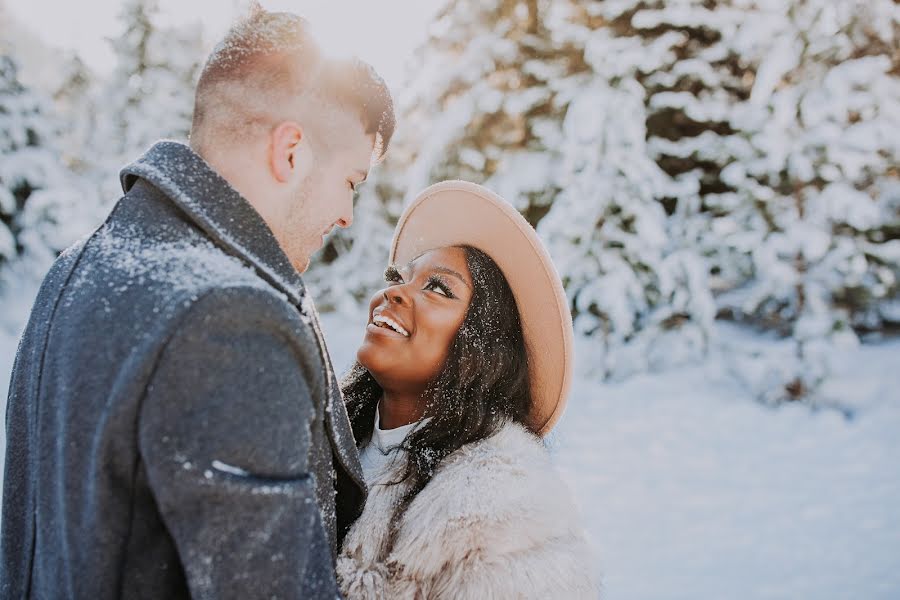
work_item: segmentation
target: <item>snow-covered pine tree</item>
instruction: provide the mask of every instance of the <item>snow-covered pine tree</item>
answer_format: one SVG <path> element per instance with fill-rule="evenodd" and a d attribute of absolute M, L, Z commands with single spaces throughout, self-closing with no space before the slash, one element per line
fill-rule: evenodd
<path fill-rule="evenodd" d="M 195 84 L 204 58 L 201 26 L 170 27 L 160 24 L 157 0 L 126 0 L 120 14 L 124 31 L 111 42 L 116 59 L 116 66 L 106 85 L 101 87 L 97 100 L 97 121 L 96 134 L 91 145 L 98 158 L 99 175 L 105 183 L 104 195 L 116 196 L 117 172 L 122 165 L 135 158 L 154 142 L 162 138 L 186 140 L 190 129 Z"/>
<path fill-rule="evenodd" d="M 89 228 L 94 216 L 83 205 L 84 191 L 83 182 L 71 174 L 63 163 L 56 141 L 62 129 L 53 112 L 51 100 L 24 86 L 18 78 L 16 62 L 11 55 L 0 55 L 0 294 L 4 308 L 0 321 L 1 326 L 18 327 L 22 311 L 27 311 L 33 291 L 57 253 L 69 245 Z"/>
<path fill-rule="evenodd" d="M 52 217 L 47 212 L 49 195 L 65 191 L 71 182 L 54 143 L 60 132 L 60 127 L 52 112 L 52 103 L 38 93 L 23 86 L 19 80 L 15 61 L 10 55 L 1 55 L 0 60 L 0 264 L 11 261 L 27 250 L 37 251 L 34 228 L 43 227 L 42 217 Z M 46 246 L 56 251 L 63 248 L 49 237 Z"/>
<path fill-rule="evenodd" d="M 410 135 L 398 139 L 399 157 L 408 163 L 402 187 L 407 199 L 429 184 L 444 179 L 459 178 L 486 184 L 514 205 L 534 225 L 542 219 L 557 191 L 552 172 L 559 136 L 559 126 L 568 100 L 554 84 L 583 66 L 581 49 L 553 35 L 553 26 L 569 9 L 568 1 L 524 0 L 457 0 L 447 4 L 434 23 L 408 91 L 409 96 L 403 99 L 405 131 Z"/>
<path fill-rule="evenodd" d="M 714 218 L 729 215 L 736 201 L 732 190 L 722 181 L 721 170 L 732 162 L 748 159 L 752 154 L 749 143 L 732 122 L 735 109 L 749 96 L 759 53 L 760 40 L 765 40 L 766 3 L 747 0 L 625 0 L 591 4 L 589 11 L 595 30 L 586 49 L 595 64 L 602 65 L 603 76 L 614 82 L 628 72 L 642 86 L 648 155 L 668 177 L 656 198 L 666 211 L 670 236 L 680 244 L 699 249 L 710 259 L 710 288 L 714 291 L 734 287 L 751 275 L 747 254 L 752 247 L 757 223 L 747 229 L 751 236 L 735 236 L 732 246 L 706 242 L 708 229 L 721 225 Z"/>
<path fill-rule="evenodd" d="M 97 124 L 94 89 L 97 84 L 96 77 L 76 53 L 63 56 L 60 68 L 60 81 L 53 91 L 52 96 L 57 113 L 65 125 L 62 129 L 62 136 L 59 145 L 66 163 L 73 171 L 80 173 L 88 172 L 92 166 L 92 161 L 96 159 L 88 149 Z"/>
<path fill-rule="evenodd" d="M 42 120 L 42 107 L 38 98 L 28 92 L 18 80 L 16 65 L 11 56 L 3 54 L 0 58 L 0 156 L 4 159 L 0 163 L 0 267 L 19 254 L 20 245 L 17 241 L 18 225 L 14 222 L 29 196 L 43 178 L 43 173 L 48 162 L 47 157 L 30 150 L 29 145 L 34 146 L 39 138 L 36 128 L 39 132 L 45 124 Z M 32 160 L 28 155 L 37 155 L 37 165 L 31 166 Z"/>
<path fill-rule="evenodd" d="M 777 377 L 766 376 L 757 393 L 767 399 L 808 395 L 826 368 L 807 351 L 829 331 L 842 336 L 848 325 L 877 327 L 897 311 L 897 201 L 896 142 L 885 132 L 897 130 L 897 59 L 890 49 L 896 47 L 897 9 L 889 0 L 877 2 L 782 0 L 623 0 L 586 4 L 577 25 L 586 24 L 586 56 L 605 82 L 619 89 L 628 73 L 641 85 L 646 113 L 647 154 L 670 178 L 645 177 L 666 210 L 670 245 L 699 248 L 710 262 L 710 284 L 723 314 L 747 317 L 766 327 L 775 327 L 797 339 L 799 358 L 792 367 L 780 361 Z"/>
<path fill-rule="evenodd" d="M 678 45 L 684 43 L 686 34 L 666 27 L 647 37 L 631 23 L 643 2 L 598 2 L 579 5 L 559 27 L 559 35 L 584 48 L 585 70 L 555 84 L 557 88 L 570 88 L 560 145 L 561 159 L 557 179 L 560 192 L 538 230 L 547 238 L 573 304 L 576 329 L 593 337 L 598 344 L 592 357 L 593 367 L 605 377 L 621 377 L 633 372 L 664 367 L 694 359 L 705 352 L 714 315 L 704 259 L 679 235 L 674 220 L 668 219 L 663 200 L 684 191 L 685 183 L 674 179 L 655 161 L 647 141 L 653 125 L 652 93 L 645 80 L 654 73 L 669 72 L 678 61 Z"/>
<path fill-rule="evenodd" d="M 766 25 L 769 41 L 759 63 L 750 97 L 741 107 L 736 123 L 751 145 L 752 155 L 725 167 L 721 179 L 734 190 L 737 203 L 729 216 L 739 222 L 756 222 L 760 236 L 749 254 L 753 278 L 736 292 L 722 298 L 732 311 L 775 324 L 794 336 L 796 351 L 793 362 L 778 364 L 777 373 L 759 393 L 768 401 L 814 397 L 830 368 L 823 358 L 830 343 L 855 341 L 853 329 L 878 329 L 900 320 L 896 310 L 900 288 L 900 182 L 896 165 L 900 164 L 900 145 L 895 134 L 900 128 L 900 57 L 896 51 L 900 11 L 891 0 L 834 3 L 826 0 L 795 0 L 787 4 L 773 3 Z"/>

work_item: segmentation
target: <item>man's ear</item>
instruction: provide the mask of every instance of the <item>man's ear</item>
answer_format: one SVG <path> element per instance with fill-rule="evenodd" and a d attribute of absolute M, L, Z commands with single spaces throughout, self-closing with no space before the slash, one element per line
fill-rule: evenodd
<path fill-rule="evenodd" d="M 276 126 L 271 135 L 270 166 L 273 175 L 278 182 L 285 183 L 297 177 L 302 170 L 305 152 L 304 135 L 301 127 L 298 123 L 291 121 L 285 121 Z"/>

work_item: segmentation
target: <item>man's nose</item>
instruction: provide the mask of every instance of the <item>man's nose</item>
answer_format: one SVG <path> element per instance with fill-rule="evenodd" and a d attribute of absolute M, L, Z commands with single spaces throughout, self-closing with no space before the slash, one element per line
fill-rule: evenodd
<path fill-rule="evenodd" d="M 353 201 L 351 195 L 351 199 L 340 218 L 334 223 L 341 228 L 347 228 L 351 226 L 353 222 Z"/>

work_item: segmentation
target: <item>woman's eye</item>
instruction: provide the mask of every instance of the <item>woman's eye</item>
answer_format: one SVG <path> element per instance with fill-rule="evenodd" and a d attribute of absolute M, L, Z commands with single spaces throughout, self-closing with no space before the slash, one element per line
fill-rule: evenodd
<path fill-rule="evenodd" d="M 426 290 L 434 291 L 439 293 L 449 298 L 453 298 L 454 296 L 448 285 L 446 283 L 435 277 L 431 277 L 425 287 Z"/>

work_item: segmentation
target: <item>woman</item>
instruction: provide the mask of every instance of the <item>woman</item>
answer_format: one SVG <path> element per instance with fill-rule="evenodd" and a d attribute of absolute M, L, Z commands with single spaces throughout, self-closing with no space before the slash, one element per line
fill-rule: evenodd
<path fill-rule="evenodd" d="M 463 182 L 446 182 L 427 188 L 407 210 L 397 227 L 386 277 L 387 287 L 372 298 L 365 338 L 357 354 L 358 362 L 344 380 L 343 389 L 370 493 L 362 515 L 348 531 L 338 563 L 338 579 L 347 598 L 595 598 L 597 594 L 582 528 L 566 488 L 554 471 L 539 436 L 546 435 L 561 415 L 571 373 L 571 320 L 559 280 L 532 228 L 508 204 L 480 186 Z"/>

